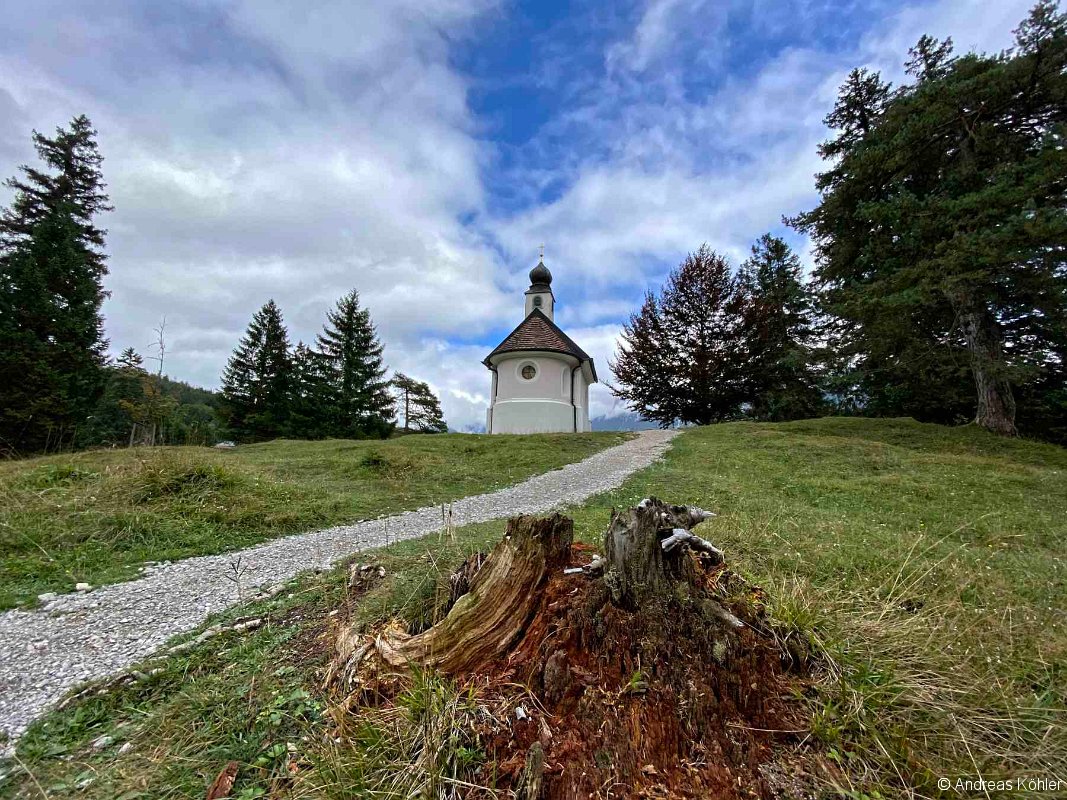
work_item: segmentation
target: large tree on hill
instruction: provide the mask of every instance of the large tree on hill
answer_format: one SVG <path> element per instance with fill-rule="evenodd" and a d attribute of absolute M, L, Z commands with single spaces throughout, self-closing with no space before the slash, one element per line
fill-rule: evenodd
<path fill-rule="evenodd" d="M 1016 48 L 1000 54 L 952 56 L 951 43 L 924 37 L 911 52 L 912 84 L 892 90 L 876 75 L 856 70 L 843 87 L 835 111 L 826 119 L 838 134 L 820 150 L 831 166 L 819 176 L 820 206 L 793 221 L 814 239 L 817 261 L 816 278 L 826 310 L 840 318 L 861 384 L 883 412 L 931 403 L 935 415 L 956 413 L 962 391 L 961 372 L 970 372 L 969 412 L 979 425 L 1002 434 L 1015 434 L 1017 405 L 1022 398 L 1021 425 L 1033 428 L 1032 408 L 1054 399 L 1064 386 L 1067 333 L 1067 155 L 1067 21 L 1052 2 L 1040 2 L 1016 32 Z"/>
<path fill-rule="evenodd" d="M 382 356 L 383 350 L 368 310 L 360 308 L 358 293 L 354 289 L 338 301 L 335 308 L 328 312 L 327 323 L 316 341 L 327 389 L 325 406 L 329 413 L 330 435 L 351 438 L 388 435 L 393 427 L 394 402 L 390 392 Z"/>
<path fill-rule="evenodd" d="M 803 283 L 800 259 L 781 238 L 766 234 L 753 246 L 751 255 L 741 266 L 738 279 L 746 298 L 744 310 L 746 345 L 746 374 L 749 413 L 757 419 L 778 421 L 816 416 L 824 407 L 816 364 L 813 302 L 810 289 Z"/>
<path fill-rule="evenodd" d="M 677 422 L 707 424 L 738 416 L 746 394 L 745 367 L 744 293 L 725 258 L 704 246 L 689 256 L 670 275 L 659 296 L 649 292 L 642 307 L 624 326 L 617 355 L 611 366 L 618 384 L 611 390 L 643 417 L 666 427 Z"/>
<path fill-rule="evenodd" d="M 255 440 L 275 437 L 284 434 L 288 422 L 292 375 L 288 336 L 280 310 L 274 301 L 270 299 L 253 317 L 244 336 L 228 362 L 222 381 L 222 393 L 221 414 L 224 422 L 236 436 Z"/>
<path fill-rule="evenodd" d="M 36 225 L 31 238 L 3 257 L 0 278 L 0 448 L 16 452 L 30 452 L 70 445 L 94 407 L 104 382 L 105 347 L 99 310 L 102 297 L 99 281 L 90 269 L 73 220 L 68 211 L 62 207 Z"/>
<path fill-rule="evenodd" d="M 100 170 L 101 159 L 90 122 L 83 115 L 50 138 L 34 131 L 34 143 L 44 167 L 22 166 L 22 177 L 6 181 L 15 193 L 11 206 L 0 213 L 0 450 L 31 451 L 69 444 L 90 414 L 103 386 L 106 344 L 100 310 L 105 295 L 101 282 L 105 274 L 104 231 L 95 226 L 96 215 L 110 209 Z"/>
<path fill-rule="evenodd" d="M 402 428 L 405 432 L 436 433 L 447 432 L 447 425 L 444 419 L 439 399 L 428 384 L 411 378 L 404 374 L 398 372 L 393 376 L 392 385 L 396 397 L 397 413 L 403 419 Z"/>

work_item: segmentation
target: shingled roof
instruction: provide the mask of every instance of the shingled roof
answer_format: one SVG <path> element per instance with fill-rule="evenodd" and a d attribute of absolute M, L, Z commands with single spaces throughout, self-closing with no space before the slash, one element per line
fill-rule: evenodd
<path fill-rule="evenodd" d="M 588 362 L 595 382 L 596 374 L 592 358 L 587 354 L 539 309 L 534 309 L 482 362 L 489 367 L 492 358 L 497 355 L 510 352 L 541 351 L 560 353 L 575 357 L 581 362 Z"/>

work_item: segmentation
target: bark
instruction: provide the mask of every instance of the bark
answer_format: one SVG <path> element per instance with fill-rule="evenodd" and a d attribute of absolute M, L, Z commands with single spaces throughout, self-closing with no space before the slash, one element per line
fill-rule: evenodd
<path fill-rule="evenodd" d="M 424 632 L 413 635 L 394 627 L 381 632 L 374 641 L 360 648 L 353 647 L 349 661 L 357 663 L 373 651 L 381 663 L 398 669 L 413 664 L 432 667 L 449 674 L 464 674 L 506 651 L 513 641 L 522 634 L 537 606 L 541 589 L 551 570 L 562 570 L 568 562 L 573 534 L 573 521 L 556 513 L 547 519 L 525 516 L 509 519 L 505 536 L 470 580 L 470 590 L 458 599 L 445 618 Z"/>
<path fill-rule="evenodd" d="M 1015 424 L 1016 405 L 1010 383 L 1003 375 L 1005 365 L 1002 357 L 1000 332 L 992 314 L 969 294 L 959 293 L 954 297 L 964 336 L 970 355 L 977 396 L 976 424 L 997 434 L 1008 436 L 1018 435 Z"/>
<path fill-rule="evenodd" d="M 668 594 L 674 579 L 667 567 L 667 560 L 681 553 L 683 544 L 706 553 L 718 563 L 722 562 L 723 552 L 701 538 L 689 533 L 689 529 L 714 515 L 696 507 L 670 506 L 649 497 L 634 508 L 613 514 L 604 542 L 605 557 L 604 578 L 615 604 L 630 610 L 635 610 Z"/>

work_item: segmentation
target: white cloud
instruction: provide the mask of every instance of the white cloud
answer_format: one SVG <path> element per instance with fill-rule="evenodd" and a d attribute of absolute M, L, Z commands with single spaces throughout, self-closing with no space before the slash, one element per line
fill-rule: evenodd
<path fill-rule="evenodd" d="M 461 37 L 486 4 L 433 2 L 356 5 L 344 2 L 301 4 L 191 2 L 157 14 L 134 2 L 111 2 L 92 14 L 71 4 L 47 3 L 5 18 L 0 33 L 11 33 L 0 63 L 0 97 L 14 106 L 15 118 L 0 124 L 0 143 L 22 141 L 8 163 L 30 160 L 29 127 L 48 130 L 85 110 L 97 126 L 115 213 L 108 217 L 111 297 L 104 308 L 113 348 L 145 348 L 160 317 L 168 317 L 168 373 L 212 386 L 253 311 L 272 296 L 282 305 L 294 339 L 311 340 L 335 298 L 356 286 L 389 344 L 400 352 L 418 346 L 422 336 L 477 335 L 506 315 L 497 286 L 497 257 L 483 238 L 459 220 L 482 209 L 481 152 L 466 100 L 466 82 L 448 63 L 450 38 Z M 56 31 L 64 31 L 70 51 L 45 46 Z"/>
<path fill-rule="evenodd" d="M 740 261 L 754 238 L 814 201 L 813 176 L 821 167 L 815 150 L 838 86 L 850 66 L 868 64 L 899 80 L 907 49 L 923 32 L 953 37 L 961 50 L 1005 48 L 1031 0 L 944 0 L 899 6 L 846 49 L 809 44 L 752 53 L 731 40 L 730 14 L 744 14 L 749 26 L 773 37 L 844 13 L 837 5 L 799 0 L 793 5 L 647 0 L 629 32 L 602 43 L 603 70 L 577 74 L 559 66 L 551 75 L 567 83 L 531 148 L 561 143 L 515 178 L 532 191 L 563 184 L 551 200 L 508 215 L 492 210 L 483 178 L 494 149 L 469 104 L 467 79 L 453 66 L 452 51 L 472 40 L 496 6 L 486 0 L 400 0 L 384 3 L 181 0 L 166 4 L 103 0 L 92 7 L 56 0 L 14 5 L 0 17 L 0 166 L 4 175 L 31 158 L 29 128 L 48 130 L 84 110 L 98 126 L 115 213 L 108 218 L 112 297 L 104 307 L 113 348 L 146 347 L 161 316 L 167 315 L 169 340 L 168 373 L 211 387 L 252 313 L 270 296 L 281 304 L 294 339 L 311 340 L 335 299 L 356 286 L 379 327 L 390 366 L 430 382 L 439 392 L 450 424 L 482 423 L 490 379 L 480 361 L 493 345 L 491 332 L 516 324 L 535 242 L 547 242 L 559 303 L 558 321 L 594 358 L 604 381 L 621 322 L 646 286 L 658 284 L 667 268 L 705 241 Z M 593 391 L 593 414 L 609 412 L 616 405 L 602 384 Z M 697 90 L 686 82 L 694 73 L 705 77 Z"/>

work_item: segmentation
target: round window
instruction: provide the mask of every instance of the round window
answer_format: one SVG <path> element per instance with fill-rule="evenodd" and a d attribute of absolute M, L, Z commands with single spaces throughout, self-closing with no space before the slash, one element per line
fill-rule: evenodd
<path fill-rule="evenodd" d="M 527 364 L 522 367 L 520 373 L 525 380 L 533 380 L 537 374 L 535 366 L 531 364 Z"/>

